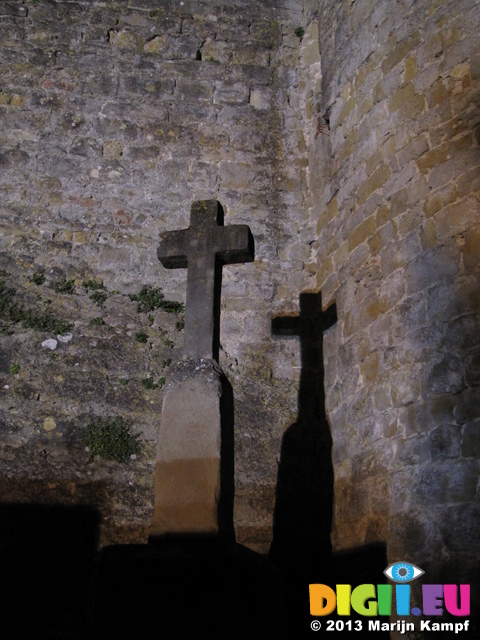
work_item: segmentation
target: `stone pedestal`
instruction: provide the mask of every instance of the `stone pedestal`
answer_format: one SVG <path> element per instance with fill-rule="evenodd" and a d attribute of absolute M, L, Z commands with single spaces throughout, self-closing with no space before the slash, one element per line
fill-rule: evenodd
<path fill-rule="evenodd" d="M 191 537 L 201 535 L 212 536 L 232 534 L 233 527 L 231 523 L 233 482 L 233 411 L 230 388 L 215 360 L 201 359 L 189 359 L 175 365 L 170 369 L 165 390 L 158 438 L 154 488 L 155 492 L 154 512 L 151 530 L 151 539 L 157 539 L 163 536 L 187 535 Z"/>

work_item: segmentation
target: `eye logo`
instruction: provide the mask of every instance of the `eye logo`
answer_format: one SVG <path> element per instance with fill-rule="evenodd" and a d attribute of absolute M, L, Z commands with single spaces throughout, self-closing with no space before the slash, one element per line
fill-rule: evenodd
<path fill-rule="evenodd" d="M 384 574 L 391 580 L 398 583 L 407 583 L 419 577 L 424 574 L 424 571 L 414 565 L 407 562 L 395 562 L 385 569 Z"/>

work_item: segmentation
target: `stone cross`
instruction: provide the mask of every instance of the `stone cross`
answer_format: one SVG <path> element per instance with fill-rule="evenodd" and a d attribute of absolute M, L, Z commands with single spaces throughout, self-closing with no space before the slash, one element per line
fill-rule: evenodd
<path fill-rule="evenodd" d="M 247 225 L 235 225 L 223 226 L 223 208 L 217 200 L 195 201 L 191 208 L 190 228 L 161 233 L 161 240 L 157 252 L 158 258 L 165 268 L 188 268 L 184 342 L 184 355 L 188 357 L 218 358 L 219 326 L 219 302 L 222 265 L 243 262 L 253 261 L 253 238 Z"/>
<path fill-rule="evenodd" d="M 218 364 L 220 299 L 222 264 L 253 261 L 253 238 L 247 225 L 223 225 L 223 210 L 219 202 L 211 200 L 194 202 L 191 209 L 190 228 L 162 233 L 157 255 L 165 268 L 188 268 L 184 349 L 184 359 L 174 364 L 169 370 L 164 391 L 160 429 L 158 434 L 154 489 L 155 493 L 154 512 L 150 535 L 150 541 L 175 537 L 206 536 L 225 539 L 233 537 L 233 402 L 229 385 Z"/>

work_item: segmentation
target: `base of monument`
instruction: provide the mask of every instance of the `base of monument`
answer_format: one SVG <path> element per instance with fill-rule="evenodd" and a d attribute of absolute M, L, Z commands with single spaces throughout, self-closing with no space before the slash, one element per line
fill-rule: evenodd
<path fill-rule="evenodd" d="M 90 607 L 90 624 L 92 637 L 104 640 L 123 638 L 182 640 L 188 638 L 204 637 L 210 640 L 241 639 L 256 640 L 283 637 L 283 595 L 282 574 L 268 560 L 239 544 L 230 544 L 207 538 L 189 539 L 168 539 L 146 545 L 115 545 L 101 550 L 96 563 Z"/>

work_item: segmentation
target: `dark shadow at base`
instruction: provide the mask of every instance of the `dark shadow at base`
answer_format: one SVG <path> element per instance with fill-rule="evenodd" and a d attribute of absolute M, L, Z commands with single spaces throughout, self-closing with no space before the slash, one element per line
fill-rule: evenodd
<path fill-rule="evenodd" d="M 310 615 L 309 584 L 324 584 L 335 590 L 337 584 L 348 584 L 354 587 L 361 584 L 382 584 L 387 582 L 383 572 L 386 567 L 386 548 L 384 544 L 376 544 L 335 554 L 326 554 L 320 562 L 316 552 L 308 569 L 304 560 L 301 571 L 293 568 L 284 572 L 286 609 L 285 614 L 286 639 L 314 638 L 314 633 L 311 628 L 312 621 L 318 620 L 322 625 L 321 634 L 329 630 L 335 632 L 335 637 L 352 637 L 357 619 L 361 622 L 363 631 L 367 634 L 367 618 L 357 615 L 352 609 L 351 616 L 337 616 L 336 611 L 324 617 Z M 375 638 L 390 638 L 390 632 L 375 631 Z M 348 620 L 352 630 L 345 624 Z M 360 632 L 355 636 L 364 637 Z"/>
<path fill-rule="evenodd" d="M 99 514 L 95 509 L 78 507 L 45 506 L 22 504 L 2 504 L 0 508 L 0 563 L 3 594 L 0 611 L 0 637 L 4 640 L 50 639 L 79 640 L 86 636 L 88 595 L 93 564 L 98 540 Z"/>
<path fill-rule="evenodd" d="M 97 640 L 139 639 L 144 640 L 206 638 L 210 640 L 284 640 L 282 619 L 283 605 L 282 576 L 269 560 L 240 545 L 202 538 L 197 540 L 191 539 L 171 539 L 147 545 L 120 545 L 104 548 L 97 558 L 94 577 L 94 589 L 92 593 L 90 638 Z"/>

